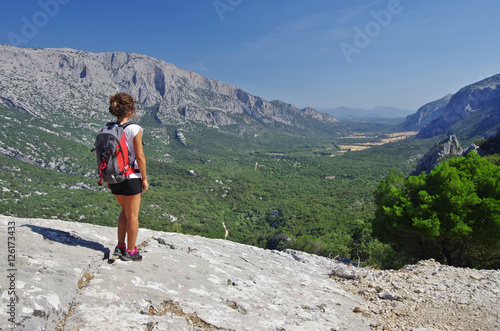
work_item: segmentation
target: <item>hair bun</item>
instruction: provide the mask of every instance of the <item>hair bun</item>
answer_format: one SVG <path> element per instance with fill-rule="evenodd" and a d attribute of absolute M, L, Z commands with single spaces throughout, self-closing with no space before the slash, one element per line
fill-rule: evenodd
<path fill-rule="evenodd" d="M 133 97 L 125 93 L 118 93 L 110 97 L 109 112 L 113 115 L 117 117 L 117 119 L 122 119 L 126 117 L 130 112 L 135 112 L 136 109 L 135 104 L 139 103 L 133 99 Z"/>

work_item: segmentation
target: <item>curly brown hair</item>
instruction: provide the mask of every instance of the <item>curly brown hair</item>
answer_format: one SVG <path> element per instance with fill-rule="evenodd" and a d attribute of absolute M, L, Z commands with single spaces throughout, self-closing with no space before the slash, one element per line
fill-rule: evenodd
<path fill-rule="evenodd" d="M 124 93 L 118 93 L 110 97 L 110 102 L 109 111 L 112 115 L 116 116 L 118 121 L 122 120 L 130 114 L 130 112 L 134 112 L 136 109 L 136 104 L 140 104 L 133 97 L 128 94 Z"/>

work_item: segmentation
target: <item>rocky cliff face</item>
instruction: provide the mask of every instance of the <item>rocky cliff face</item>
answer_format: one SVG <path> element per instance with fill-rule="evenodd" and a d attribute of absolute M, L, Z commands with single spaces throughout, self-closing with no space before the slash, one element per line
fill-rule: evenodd
<path fill-rule="evenodd" d="M 251 126 L 252 121 L 273 125 L 277 124 L 300 128 L 303 119 L 313 119 L 332 123 L 336 122 L 334 117 L 309 109 L 302 111 L 290 105 L 277 107 L 272 103 L 246 92 L 238 87 L 204 77 L 193 72 L 177 68 L 171 64 L 140 54 L 114 52 L 98 54 L 69 49 L 29 49 L 2 45 L 0 49 L 0 104 L 17 108 L 38 117 L 47 118 L 55 114 L 86 121 L 94 119 L 101 121 L 106 116 L 109 96 L 119 91 L 130 93 L 142 103 L 143 107 L 152 111 L 157 122 L 168 124 L 197 123 L 218 128 L 236 124 Z"/>
<path fill-rule="evenodd" d="M 442 116 L 447 105 L 449 101 L 453 95 L 449 94 L 443 98 L 427 104 L 419 108 L 415 114 L 409 115 L 403 123 L 399 125 L 397 130 L 404 131 L 419 131 L 432 121 Z"/>
<path fill-rule="evenodd" d="M 500 122 L 500 74 L 499 74 L 463 88 L 451 97 L 441 117 L 434 120 L 422 129 L 417 136 L 417 138 L 428 138 L 447 133 L 453 125 L 460 122 L 469 121 L 468 125 L 467 134 L 476 135 L 481 135 L 490 130 L 496 131 L 497 126 Z"/>
<path fill-rule="evenodd" d="M 419 162 L 415 169 L 410 175 L 418 175 L 422 173 L 429 173 L 441 160 L 447 156 L 452 155 L 462 155 L 464 151 L 461 145 L 456 136 L 452 135 L 447 137 L 441 141 L 435 144 L 435 146 L 429 150 Z"/>
<path fill-rule="evenodd" d="M 449 267 L 427 260 L 394 272 L 355 267 L 334 260 L 294 251 L 271 251 L 223 240 L 141 229 L 139 233 L 140 251 L 144 258 L 142 262 L 111 261 L 108 256 L 116 243 L 116 229 L 80 223 L 41 219 L 22 219 L 0 216 L 0 235 L 2 243 L 15 242 L 12 264 L 3 268 L 0 279 L 0 329 L 5 330 L 219 330 L 428 330 L 499 330 L 500 271 L 474 270 Z M 3 249 L 1 259 L 8 262 L 7 249 Z"/>

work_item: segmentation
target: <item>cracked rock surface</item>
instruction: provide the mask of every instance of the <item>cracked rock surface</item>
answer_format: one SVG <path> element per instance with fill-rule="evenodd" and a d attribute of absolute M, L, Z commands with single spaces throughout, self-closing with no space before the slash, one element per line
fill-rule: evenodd
<path fill-rule="evenodd" d="M 2 297 L 0 308 L 1 330 L 251 330 L 370 330 L 370 321 L 353 309 L 363 303 L 361 297 L 344 290 L 330 275 L 332 260 L 311 255 L 271 251 L 223 240 L 140 229 L 138 241 L 143 262 L 127 262 L 110 260 L 109 255 L 116 244 L 116 228 L 80 223 L 41 219 L 22 219 L 0 216 L 2 243 L 7 235 L 7 222 L 16 222 L 16 325 L 8 324 L 6 306 L 9 299 L 7 278 L 2 276 L 0 282 Z M 6 250 L 2 250 L 2 262 L 7 261 Z"/>
<path fill-rule="evenodd" d="M 6 276 L 7 249 L 0 250 L 3 269 L 0 279 L 0 330 L 291 330 L 411 330 L 416 331 L 455 330 L 500 330 L 500 270 L 476 270 L 446 266 L 431 260 L 408 266 L 400 270 L 378 270 L 354 267 L 330 259 L 295 251 L 271 251 L 223 240 L 140 229 L 138 241 L 143 262 L 127 262 L 110 260 L 109 255 L 116 244 L 116 228 L 46 219 L 22 219 L 0 216 L 0 242 L 7 242 L 7 222 L 16 222 L 16 325 L 8 324 L 9 280 Z"/>
<path fill-rule="evenodd" d="M 367 268 L 358 268 L 337 264 L 332 270 L 332 276 L 343 284 L 343 288 L 354 294 L 361 295 L 365 301 L 364 305 L 354 308 L 356 312 L 373 321 L 370 325 L 374 330 L 416 330 L 483 331 L 500 331 L 500 270 L 477 270 L 465 268 L 459 268 L 443 265 L 433 260 L 421 261 L 415 265 L 408 265 L 400 270 L 375 270 Z"/>

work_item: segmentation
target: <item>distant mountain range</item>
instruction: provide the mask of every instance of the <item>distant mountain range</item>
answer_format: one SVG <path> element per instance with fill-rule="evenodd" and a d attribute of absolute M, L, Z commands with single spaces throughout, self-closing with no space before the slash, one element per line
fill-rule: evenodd
<path fill-rule="evenodd" d="M 371 109 L 354 108 L 342 106 L 335 108 L 315 108 L 320 111 L 331 115 L 340 120 L 348 120 L 371 119 L 375 119 L 380 118 L 384 119 L 397 118 L 403 118 L 411 114 L 415 113 L 415 110 L 406 110 L 393 107 L 378 106 Z"/>
<path fill-rule="evenodd" d="M 39 118 L 47 119 L 56 116 L 97 125 L 111 117 L 107 112 L 109 96 L 119 92 L 128 92 L 140 101 L 144 110 L 160 124 L 175 125 L 181 127 L 193 125 L 201 125 L 235 133 L 260 131 L 262 125 L 284 129 L 288 128 L 307 130 L 316 124 L 330 124 L 338 122 L 333 116 L 321 113 L 311 108 L 299 109 L 290 104 L 279 101 L 268 101 L 248 93 L 238 87 L 204 77 L 191 71 L 180 69 L 171 64 L 141 54 L 115 52 L 101 53 L 92 53 L 69 49 L 31 49 L 0 45 L 0 105 L 18 109 Z"/>
<path fill-rule="evenodd" d="M 417 138 L 429 138 L 444 135 L 455 135 L 462 139 L 469 139 L 482 136 L 487 137 L 497 132 L 500 125 L 500 73 L 485 79 L 467 86 L 461 89 L 455 94 L 450 94 L 438 100 L 429 103 L 419 108 L 417 113 L 408 116 L 405 121 L 398 126 L 395 130 L 404 131 L 419 131 Z"/>
<path fill-rule="evenodd" d="M 465 87 L 453 95 L 449 95 L 420 107 L 417 112 L 390 107 L 378 107 L 368 110 L 356 108 L 340 107 L 333 109 L 298 108 L 280 100 L 268 101 L 245 92 L 242 88 L 204 77 L 191 71 L 180 69 L 171 64 L 145 55 L 118 52 L 92 53 L 69 49 L 31 49 L 0 45 L 0 106 L 16 109 L 40 119 L 49 120 L 56 117 L 58 125 L 81 123 L 94 131 L 112 117 L 107 112 L 109 96 L 120 91 L 130 93 L 142 103 L 142 113 L 161 125 L 168 125 L 183 129 L 195 126 L 215 128 L 221 132 L 240 135 L 245 133 L 258 134 L 264 130 L 282 130 L 313 135 L 320 133 L 331 134 L 338 126 L 337 119 L 354 120 L 373 118 L 407 118 L 396 129 L 402 131 L 420 131 L 417 138 L 427 138 L 441 135 L 454 134 L 460 139 L 486 135 L 497 131 L 500 121 L 500 75 L 496 75 Z"/>
<path fill-rule="evenodd" d="M 419 131 L 431 122 L 436 119 L 442 116 L 444 111 L 450 100 L 453 95 L 449 93 L 448 95 L 438 100 L 429 103 L 419 108 L 417 112 L 414 114 L 407 116 L 406 120 L 398 126 L 398 129 L 402 131 Z"/>
<path fill-rule="evenodd" d="M 467 86 L 461 89 L 446 101 L 446 97 L 439 102 L 437 107 L 426 116 L 435 118 L 422 128 L 416 138 L 428 138 L 446 134 L 447 135 L 455 134 L 460 137 L 466 138 L 496 133 L 500 125 L 500 74 L 498 74 Z"/>
<path fill-rule="evenodd" d="M 498 74 L 467 86 L 461 89 L 454 94 L 449 94 L 440 99 L 425 104 L 414 113 L 408 110 L 403 110 L 392 107 L 376 107 L 370 110 L 356 108 L 340 107 L 333 109 L 318 109 L 330 114 L 340 120 L 354 120 L 374 118 L 390 118 L 407 117 L 404 121 L 396 127 L 394 131 L 419 131 L 417 138 L 429 138 L 444 135 L 455 135 L 462 140 L 477 137 L 495 135 L 500 125 L 500 74 Z"/>

